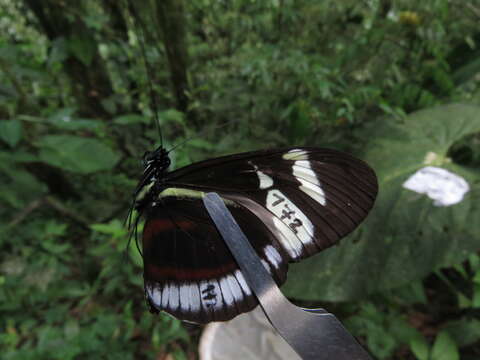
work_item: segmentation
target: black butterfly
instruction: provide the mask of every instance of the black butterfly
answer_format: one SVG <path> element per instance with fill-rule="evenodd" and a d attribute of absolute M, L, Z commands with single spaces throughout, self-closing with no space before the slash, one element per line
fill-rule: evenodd
<path fill-rule="evenodd" d="M 144 172 L 135 192 L 135 207 L 139 215 L 145 218 L 142 242 L 144 269 L 145 296 L 153 312 L 165 311 L 180 319 L 198 323 L 228 320 L 255 307 L 257 302 L 236 263 L 205 209 L 202 200 L 206 192 L 218 192 L 253 246 L 264 265 L 279 285 L 285 281 L 289 262 L 296 262 L 331 246 L 353 230 L 366 216 L 373 205 L 377 192 L 377 181 L 374 171 L 365 163 L 345 153 L 330 149 L 306 147 L 265 150 L 236 154 L 203 161 L 169 172 L 170 159 L 166 150 L 162 147 L 144 156 Z"/>

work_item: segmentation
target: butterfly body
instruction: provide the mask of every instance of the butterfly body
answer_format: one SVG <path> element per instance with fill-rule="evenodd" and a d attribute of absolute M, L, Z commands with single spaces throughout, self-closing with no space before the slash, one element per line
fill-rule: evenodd
<path fill-rule="evenodd" d="M 161 146 L 154 151 L 144 153 L 143 160 L 144 169 L 142 177 L 138 184 L 134 193 L 134 202 L 135 209 L 142 214 L 147 206 L 151 206 L 155 199 L 165 186 L 163 184 L 163 180 L 171 163 L 168 152 Z"/>
<path fill-rule="evenodd" d="M 154 311 L 165 311 L 180 319 L 200 323 L 230 319 L 255 307 L 257 302 L 234 259 L 203 206 L 202 198 L 210 190 L 219 194 L 253 246 L 264 265 L 279 285 L 285 281 L 289 262 L 295 262 L 315 254 L 332 245 L 355 228 L 366 216 L 373 204 L 377 191 L 377 182 L 374 172 L 367 164 L 345 153 L 328 149 L 303 147 L 259 151 L 230 155 L 200 162 L 169 172 L 170 161 L 166 149 L 160 148 L 144 156 L 144 173 L 135 192 L 137 212 L 146 219 L 142 239 L 146 299 Z"/>

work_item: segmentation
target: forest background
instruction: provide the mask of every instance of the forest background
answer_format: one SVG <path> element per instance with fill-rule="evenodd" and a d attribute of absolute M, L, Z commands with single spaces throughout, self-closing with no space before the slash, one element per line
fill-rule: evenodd
<path fill-rule="evenodd" d="M 0 347 L 3 359 L 184 359 L 196 359 L 200 327 L 185 325 L 165 315 L 150 315 L 143 299 L 141 258 L 133 245 L 125 258 L 127 231 L 123 225 L 141 170 L 141 155 L 159 143 L 154 124 L 148 83 L 152 82 L 166 148 L 190 139 L 173 152 L 173 168 L 221 154 L 280 146 L 307 145 L 337 148 L 367 160 L 379 174 L 380 196 L 367 221 L 340 245 L 291 268 L 284 291 L 292 300 L 305 305 L 320 305 L 335 313 L 377 359 L 456 360 L 480 359 L 480 134 L 480 1 L 346 0 L 341 1 L 277 0 L 135 0 L 135 17 L 123 1 L 109 0 L 0 0 Z M 425 165 L 441 166 L 463 177 L 471 186 L 463 202 L 447 207 L 435 206 L 430 198 L 402 188 L 403 181 Z M 139 44 L 142 23 L 147 59 L 153 70 L 148 77 Z"/>

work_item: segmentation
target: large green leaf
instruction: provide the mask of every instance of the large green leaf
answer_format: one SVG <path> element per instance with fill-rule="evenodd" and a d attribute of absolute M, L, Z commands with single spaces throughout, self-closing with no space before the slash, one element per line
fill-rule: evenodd
<path fill-rule="evenodd" d="M 50 135 L 42 138 L 40 142 L 37 144 L 40 148 L 40 152 L 39 156 L 41 160 L 52 165 L 71 171 L 85 174 L 103 170 L 107 170 L 113 168 L 118 160 L 118 156 L 107 146 L 99 141 L 94 139 L 65 135 Z"/>
<path fill-rule="evenodd" d="M 466 258 L 469 252 L 480 249 L 480 169 L 468 168 L 454 163 L 446 156 L 452 144 L 468 134 L 480 131 L 480 107 L 464 105 L 449 105 L 417 112 L 409 116 L 403 123 L 379 122 L 369 131 L 371 142 L 364 157 L 378 173 L 380 190 L 376 204 L 365 223 L 338 246 L 332 248 L 308 260 L 293 266 L 285 289 L 288 295 L 302 299 L 339 301 L 355 299 L 375 291 L 402 285 L 425 276 L 434 269 L 456 263 Z M 470 190 L 461 202 L 451 206 L 436 206 L 428 196 L 405 189 L 402 185 L 411 175 L 425 166 L 441 167 L 463 177 L 470 184 Z"/>
<path fill-rule="evenodd" d="M 431 356 L 431 360 L 458 360 L 460 359 L 457 345 L 450 336 L 447 332 L 443 331 L 438 334 L 438 335 L 433 346 Z"/>

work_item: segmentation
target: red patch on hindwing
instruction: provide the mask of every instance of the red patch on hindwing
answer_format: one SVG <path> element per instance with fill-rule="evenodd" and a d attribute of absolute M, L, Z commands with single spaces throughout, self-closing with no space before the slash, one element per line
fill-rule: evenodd
<path fill-rule="evenodd" d="M 143 231 L 143 242 L 149 242 L 155 235 L 160 233 L 170 231 L 179 228 L 183 230 L 187 230 L 195 228 L 197 225 L 195 222 L 187 220 L 179 220 L 173 221 L 169 219 L 164 218 L 160 218 L 156 219 L 148 220 Z"/>

